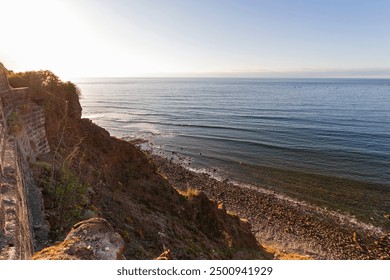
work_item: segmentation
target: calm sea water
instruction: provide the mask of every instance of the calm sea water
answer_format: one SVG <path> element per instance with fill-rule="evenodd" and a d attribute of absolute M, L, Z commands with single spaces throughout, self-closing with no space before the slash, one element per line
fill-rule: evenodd
<path fill-rule="evenodd" d="M 269 79 L 198 79 L 154 79 L 118 78 L 114 79 L 83 79 L 76 82 L 82 91 L 83 117 L 89 118 L 115 136 L 148 139 L 153 145 L 154 149 L 170 157 L 174 154 L 180 154 L 192 159 L 191 167 L 196 169 L 215 168 L 221 175 L 242 183 L 278 185 L 284 191 L 326 207 L 341 209 L 358 216 L 388 227 L 388 222 L 382 217 L 390 212 L 390 79 Z M 337 178 L 345 178 L 363 182 L 364 184 L 331 180 L 321 177 L 314 179 L 303 174 L 320 174 Z M 280 182 L 264 179 L 266 171 L 269 177 L 281 177 Z M 275 173 L 274 169 L 304 172 L 300 173 Z M 375 185 L 367 187 L 363 184 Z"/>
<path fill-rule="evenodd" d="M 304 79 L 300 80 L 260 79 L 126 79 L 84 79 L 77 82 L 82 91 L 83 117 L 89 118 L 118 137 L 127 136 L 146 138 L 167 153 L 174 151 L 192 157 L 194 166 L 202 167 L 211 166 L 234 173 L 234 166 L 238 163 L 254 166 L 260 165 L 326 174 L 389 185 L 390 181 L 390 80 L 354 79 Z"/>

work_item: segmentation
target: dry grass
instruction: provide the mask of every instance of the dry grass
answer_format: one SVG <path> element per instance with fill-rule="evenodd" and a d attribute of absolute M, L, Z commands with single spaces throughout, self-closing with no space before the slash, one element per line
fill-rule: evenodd
<path fill-rule="evenodd" d="M 197 190 L 192 188 L 189 188 L 185 190 L 181 190 L 177 189 L 178 193 L 187 198 L 191 198 L 199 195 L 200 191 Z"/>
<path fill-rule="evenodd" d="M 231 216 L 236 218 L 240 216 L 239 215 L 233 211 L 227 210 L 227 212 L 226 210 L 227 214 Z"/>
<path fill-rule="evenodd" d="M 263 243 L 262 245 L 266 252 L 273 255 L 275 260 L 313 260 L 310 256 L 306 255 L 302 255 L 295 253 L 282 251 L 278 249 L 271 245 L 266 245 L 266 247 Z"/>

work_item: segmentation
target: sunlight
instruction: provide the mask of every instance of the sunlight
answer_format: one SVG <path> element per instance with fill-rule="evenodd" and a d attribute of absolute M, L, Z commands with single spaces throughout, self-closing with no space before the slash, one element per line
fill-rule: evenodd
<path fill-rule="evenodd" d="M 90 49 L 88 45 L 83 43 L 86 39 L 91 44 L 99 44 L 94 38 L 90 28 L 81 19 L 64 1 L 57 1 L 41 0 L 35 1 L 15 0 L 13 1 L 4 1 L 1 5 L 7 11 L 17 11 L 2 14 L 0 21 L 8 27 L 2 31 L 5 38 L 9 38 L 6 43 L 7 45 L 7 53 L 0 53 L 0 55 L 5 57 L 5 64 L 8 62 L 16 66 L 14 70 L 29 69 L 50 69 L 59 74 L 67 77 L 71 76 L 74 69 L 74 64 L 88 53 L 88 57 L 98 56 L 94 49 Z M 17 61 L 8 61 L 8 57 L 17 58 Z"/>
<path fill-rule="evenodd" d="M 330 26 L 328 21 L 314 21 L 312 17 L 298 17 L 278 9 L 274 13 L 267 13 L 267 9 L 254 9 L 252 14 L 228 5 L 219 6 L 218 1 L 208 3 L 208 7 L 213 7 L 221 12 L 215 14 L 213 9 L 203 9 L 201 3 L 190 1 L 184 5 L 174 5 L 172 1 L 151 1 L 35 0 L 0 0 L 1 13 L 0 20 L 2 43 L 0 50 L 0 60 L 11 69 L 18 71 L 37 69 L 49 69 L 65 79 L 76 77 L 159 76 L 234 76 L 238 75 L 251 76 L 307 76 L 306 72 L 315 72 L 317 76 L 325 72 L 338 76 L 341 69 L 348 76 L 356 76 L 356 69 L 364 75 L 388 76 L 389 68 L 388 48 L 390 40 L 385 36 L 379 21 L 371 20 L 362 30 L 366 30 L 370 40 L 364 40 L 359 28 L 350 29 L 342 23 L 342 14 L 334 15 L 334 21 Z M 355 26 L 362 25 L 360 17 L 351 14 Z M 338 33 L 334 32 L 339 24 L 342 27 Z"/>
<path fill-rule="evenodd" d="M 11 65 L 13 70 L 20 71 L 35 69 L 50 69 L 64 79 L 87 76 L 153 76 L 187 73 L 219 71 L 230 64 L 217 52 L 201 51 L 184 42 L 177 42 L 147 29 L 140 23 L 126 22 L 127 18 L 114 20 L 98 4 L 89 10 L 79 6 L 74 1 L 44 0 L 31 1 L 25 0 L 2 1 L 1 6 L 7 11 L 0 19 L 0 23 L 10 27 L 3 31 L 3 37 L 8 38 L 6 50 L 0 50 L 0 55 L 4 63 Z M 212 61 L 204 57 L 213 57 Z"/>

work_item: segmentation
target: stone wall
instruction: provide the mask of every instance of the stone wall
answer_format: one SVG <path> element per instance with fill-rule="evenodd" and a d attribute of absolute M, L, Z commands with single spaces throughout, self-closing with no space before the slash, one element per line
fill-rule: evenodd
<path fill-rule="evenodd" d="M 1 95 L 1 104 L 5 121 L 10 119 L 11 115 L 16 121 L 18 126 L 18 130 L 15 134 L 20 149 L 26 159 L 35 160 L 36 156 L 47 153 L 50 151 L 48 142 L 46 137 L 45 124 L 45 118 L 43 109 L 32 101 L 31 102 L 29 88 L 19 88 L 15 89 L 8 86 L 8 82 L 4 68 L 0 67 L 0 77 L 5 77 L 5 83 L 8 87 L 7 91 L 3 91 Z M 7 88 L 7 87 L 3 87 L 4 90 Z"/>
<path fill-rule="evenodd" d="M 25 106 L 17 110 L 18 119 L 21 125 L 21 130 L 17 136 L 17 140 L 22 153 L 28 160 L 35 161 L 35 156 L 42 154 L 47 154 L 50 150 L 49 145 L 46 137 L 45 122 L 45 118 L 44 113 L 40 106 L 36 105 L 35 103 L 29 102 Z"/>
<path fill-rule="evenodd" d="M 0 233 L 0 259 L 29 259 L 33 252 L 33 234 L 31 226 L 31 218 L 27 201 L 27 197 L 26 193 L 28 190 L 23 183 L 20 166 L 18 164 L 18 155 L 16 151 L 17 147 L 15 140 L 12 138 L 8 138 L 6 147 L 4 173 L 1 177 L 0 192 L 0 218 L 1 222 Z"/>
<path fill-rule="evenodd" d="M 2 64 L 0 62 L 0 94 L 5 91 L 8 91 L 9 89 L 8 78 L 7 80 L 6 70 Z"/>
<path fill-rule="evenodd" d="M 28 88 L 13 89 L 9 85 L 4 66 L 0 62 L 0 162 L 1 167 L 0 186 L 0 259 L 29 259 L 36 248 L 40 249 L 37 243 L 35 231 L 39 234 L 41 243 L 46 232 L 45 228 L 41 194 L 35 185 L 32 179 L 29 163 L 35 160 L 36 156 L 50 152 L 46 136 L 44 110 L 31 100 Z"/>
<path fill-rule="evenodd" d="M 11 88 L 7 91 L 9 92 L 4 92 L 1 96 L 1 104 L 2 102 L 5 118 L 7 119 L 9 116 L 14 110 L 22 107 L 30 102 L 29 93 L 29 92 L 28 88 L 17 88 L 15 89 Z"/>

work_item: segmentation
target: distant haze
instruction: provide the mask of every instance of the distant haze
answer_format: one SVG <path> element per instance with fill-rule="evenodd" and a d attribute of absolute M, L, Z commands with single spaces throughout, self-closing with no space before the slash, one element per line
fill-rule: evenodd
<path fill-rule="evenodd" d="M 16 71 L 50 69 L 63 78 L 80 77 L 263 77 L 351 77 L 390 78 L 390 1 L 382 0 L 363 1 L 359 0 L 299 0 L 295 1 L 283 0 L 141 0 L 115 0 L 109 1 L 93 0 L 0 0 L 2 14 L 0 18 L 2 42 L 0 49 L 0 60 L 7 67 Z"/>

